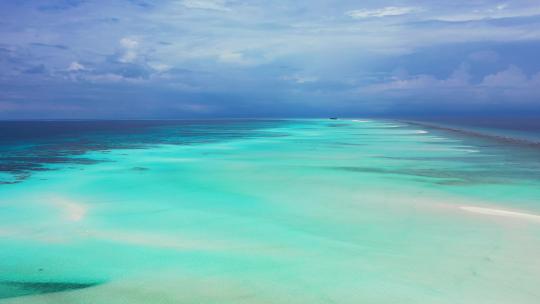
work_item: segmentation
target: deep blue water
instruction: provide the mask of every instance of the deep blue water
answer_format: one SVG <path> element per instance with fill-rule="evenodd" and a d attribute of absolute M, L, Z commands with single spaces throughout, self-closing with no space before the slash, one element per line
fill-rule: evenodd
<path fill-rule="evenodd" d="M 87 151 L 105 151 L 113 149 L 131 149 L 144 148 L 150 145 L 165 144 L 186 145 L 238 138 L 269 135 L 258 134 L 257 130 L 279 125 L 284 122 L 277 120 L 121 120 L 113 121 L 91 120 L 81 121 L 0 121 L 0 175 L 0 183 L 15 183 L 24 180 L 34 171 L 49 170 L 48 164 L 93 164 L 100 160 L 83 157 Z"/>

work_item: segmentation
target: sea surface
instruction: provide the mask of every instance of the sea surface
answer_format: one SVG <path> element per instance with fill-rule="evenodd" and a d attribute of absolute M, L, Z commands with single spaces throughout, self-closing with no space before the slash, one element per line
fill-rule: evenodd
<path fill-rule="evenodd" d="M 457 122 L 446 123 L 371 119 L 309 120 L 111 121 L 0 121 L 0 303 L 221 303 L 327 303 L 512 304 L 540 303 L 540 146 L 531 138 L 514 137 L 512 128 L 494 128 Z"/>

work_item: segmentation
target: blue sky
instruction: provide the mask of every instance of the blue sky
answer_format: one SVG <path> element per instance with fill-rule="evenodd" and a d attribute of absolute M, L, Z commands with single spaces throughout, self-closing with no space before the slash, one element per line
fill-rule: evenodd
<path fill-rule="evenodd" d="M 107 1 L 60 0 L 56 1 L 0 1 L 0 118 L 146 118 L 350 116 L 540 114 L 540 2 L 536 0 L 497 1 L 479 0 L 436 1 L 430 0 L 396 1 L 301 1 L 173 0 L 169 1 L 129 0 Z"/>

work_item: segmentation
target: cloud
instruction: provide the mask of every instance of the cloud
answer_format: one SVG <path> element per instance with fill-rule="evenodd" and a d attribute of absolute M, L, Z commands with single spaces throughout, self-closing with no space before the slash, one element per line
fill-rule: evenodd
<path fill-rule="evenodd" d="M 225 51 L 219 55 L 219 60 L 223 62 L 238 63 L 240 63 L 244 61 L 244 57 L 242 53 L 233 51 Z"/>
<path fill-rule="evenodd" d="M 432 18 L 432 20 L 436 20 L 450 22 L 465 22 L 487 20 L 491 20 L 509 18 L 514 18 L 535 16 L 540 14 L 540 8 L 538 5 L 534 6 L 513 7 L 506 3 L 499 4 L 486 7 L 481 7 L 463 12 L 449 13 Z"/>
<path fill-rule="evenodd" d="M 228 64 L 230 64 L 242 66 L 250 66 L 255 65 L 259 62 L 256 59 L 248 56 L 242 52 L 238 51 L 226 50 L 221 52 L 215 55 L 217 55 L 218 62 Z"/>
<path fill-rule="evenodd" d="M 127 50 L 119 59 L 119 61 L 123 63 L 129 63 L 134 61 L 137 57 L 137 53 L 133 50 Z"/>
<path fill-rule="evenodd" d="M 163 72 L 171 70 L 173 67 L 169 65 L 157 62 L 149 62 L 148 65 L 153 69 L 158 72 Z"/>
<path fill-rule="evenodd" d="M 373 84 L 365 87 L 364 90 L 370 93 L 381 93 L 390 91 L 407 90 L 418 90 L 438 88 L 459 88 L 468 86 L 471 78 L 467 65 L 462 64 L 445 79 L 439 79 L 431 75 L 416 75 L 410 76 L 405 73 L 400 73 L 401 75 L 397 77 L 393 77 L 393 80 L 386 82 Z"/>
<path fill-rule="evenodd" d="M 73 61 L 69 66 L 67 70 L 71 72 L 75 72 L 85 70 L 85 67 L 81 64 L 76 61 Z"/>
<path fill-rule="evenodd" d="M 502 10 L 508 7 L 509 5 L 506 3 L 502 3 L 504 4 L 500 4 L 496 6 L 497 11 L 498 10 Z"/>
<path fill-rule="evenodd" d="M 483 79 L 482 84 L 484 86 L 505 88 L 512 87 L 526 87 L 531 85 L 530 81 L 526 74 L 522 70 L 515 66 L 511 65 L 505 70 L 487 76 Z"/>
<path fill-rule="evenodd" d="M 123 63 L 130 63 L 134 61 L 137 57 L 137 53 L 136 50 L 139 44 L 139 42 L 133 38 L 125 37 L 120 40 L 120 45 L 124 48 L 123 52 L 120 56 L 119 61 Z"/>
<path fill-rule="evenodd" d="M 186 102 L 206 102 L 222 106 L 215 109 L 215 114 L 239 113 L 239 109 L 254 109 L 264 116 L 264 110 L 289 112 L 286 106 L 303 110 L 308 105 L 323 105 L 321 109 L 336 109 L 342 104 L 370 99 L 374 105 L 383 98 L 401 100 L 406 96 L 411 100 L 422 99 L 425 105 L 438 104 L 440 93 L 463 103 L 476 100 L 473 91 L 495 98 L 508 91 L 538 92 L 536 71 L 540 71 L 536 50 L 540 47 L 540 16 L 499 20 L 488 19 L 536 14 L 540 8 L 526 0 L 492 2 L 485 0 L 471 1 L 364 1 L 362 6 L 349 1 L 330 3 L 326 1 L 276 3 L 265 1 L 209 0 L 173 0 L 169 1 L 135 0 L 116 1 L 105 6 L 98 1 L 88 1 L 76 8 L 82 1 L 51 0 L 46 2 L 32 1 L 16 4 L 11 1 L 0 2 L 0 100 L 9 101 L 27 99 L 44 102 L 77 103 L 83 100 L 103 103 L 103 113 L 110 109 L 120 116 L 125 114 L 118 107 L 124 97 L 135 97 L 140 107 L 163 99 L 164 108 L 184 97 Z M 462 17 L 469 14 L 481 22 L 450 22 L 432 21 L 438 17 Z M 57 5 L 56 11 L 39 11 L 39 5 Z M 272 104 L 277 100 L 284 103 L 278 107 L 264 107 L 264 103 Z M 411 74 L 392 74 L 400 67 Z M 456 69 L 462 61 L 471 64 Z M 98 111 L 88 107 L 88 114 Z M 365 107 L 356 102 L 357 110 Z"/>
<path fill-rule="evenodd" d="M 137 47 L 138 45 L 138 41 L 132 38 L 126 37 L 125 37 L 120 40 L 120 43 L 124 48 L 129 49 L 133 49 Z"/>
<path fill-rule="evenodd" d="M 289 75 L 281 77 L 281 79 L 299 84 L 311 83 L 316 82 L 320 79 L 319 78 L 315 76 L 311 76 L 305 75 L 296 74 L 294 75 Z"/>
<path fill-rule="evenodd" d="M 357 93 L 363 96 L 375 96 L 379 98 L 388 98 L 396 102 L 404 100 L 408 100 L 417 105 L 423 103 L 427 106 L 432 106 L 438 102 L 445 103 L 451 107 L 467 109 L 463 105 L 478 103 L 486 105 L 490 104 L 495 106 L 502 102 L 508 105 L 514 104 L 518 107 L 527 104 L 532 105 L 537 104 L 540 97 L 540 72 L 529 77 L 518 67 L 511 65 L 507 69 L 486 75 L 478 82 L 473 82 L 467 66 L 463 64 L 446 78 L 438 78 L 432 75 L 421 75 L 403 76 L 399 79 L 373 84 L 359 88 Z"/>
<path fill-rule="evenodd" d="M 142 78 L 128 77 L 123 76 L 123 75 L 112 73 L 106 73 L 102 74 L 91 74 L 84 76 L 84 80 L 92 82 L 105 83 L 118 83 L 122 82 L 131 83 L 140 83 L 144 81 Z"/>
<path fill-rule="evenodd" d="M 225 1 L 219 0 L 184 0 L 183 2 L 182 0 L 182 5 L 187 8 L 193 9 L 210 10 L 227 12 L 232 10 L 228 6 L 227 8 Z"/>
<path fill-rule="evenodd" d="M 353 18 L 358 19 L 371 18 L 378 17 L 397 16 L 409 14 L 418 11 L 418 9 L 414 7 L 401 7 L 389 6 L 384 8 L 376 9 L 367 9 L 351 10 L 346 12 L 345 14 Z"/>

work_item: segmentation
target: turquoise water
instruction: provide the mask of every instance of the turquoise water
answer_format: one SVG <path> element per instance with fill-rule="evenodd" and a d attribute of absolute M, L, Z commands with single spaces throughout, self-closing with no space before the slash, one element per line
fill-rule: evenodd
<path fill-rule="evenodd" d="M 539 303 L 540 293 L 540 153 L 538 148 L 392 121 L 362 120 L 304 120 L 171 123 L 137 128 L 90 129 L 84 139 L 68 132 L 51 146 L 52 139 L 42 136 L 4 145 L 4 184 L 0 186 L 0 303 L 475 303 Z"/>

